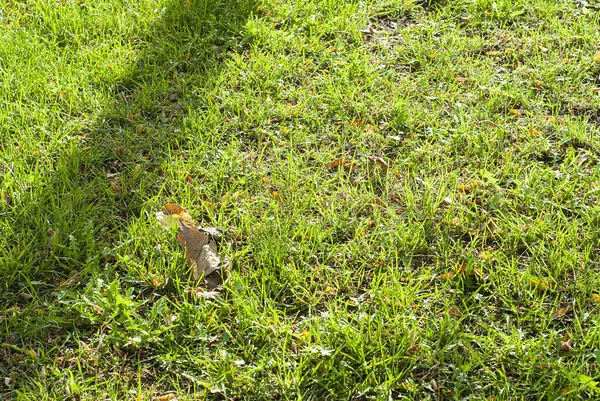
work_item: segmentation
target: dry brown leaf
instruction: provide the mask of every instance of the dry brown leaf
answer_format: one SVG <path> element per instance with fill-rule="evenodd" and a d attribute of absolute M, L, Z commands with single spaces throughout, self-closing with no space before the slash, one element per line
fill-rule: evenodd
<path fill-rule="evenodd" d="M 569 352 L 573 351 L 573 343 L 572 339 L 569 334 L 570 333 L 566 333 L 562 338 L 560 347 L 561 351 L 565 352 Z"/>
<path fill-rule="evenodd" d="M 172 393 L 169 393 L 158 397 L 157 400 L 158 401 L 168 401 L 173 400 L 176 398 L 176 394 Z"/>
<path fill-rule="evenodd" d="M 455 272 L 450 272 L 448 273 L 444 273 L 438 276 L 439 279 L 444 280 L 450 279 L 454 277 L 455 276 Z"/>
<path fill-rule="evenodd" d="M 568 310 L 567 306 L 563 308 L 560 308 L 553 313 L 553 318 L 555 319 L 559 319 L 563 317 L 567 314 Z"/>
<path fill-rule="evenodd" d="M 367 156 L 368 161 L 372 163 L 376 163 L 385 173 L 388 170 L 389 166 L 389 165 L 383 158 L 375 156 Z"/>
<path fill-rule="evenodd" d="M 196 227 L 198 223 L 187 211 L 180 206 L 174 203 L 170 203 L 166 205 L 164 209 L 156 213 L 156 218 L 160 223 L 162 228 L 168 230 L 172 228 L 170 227 L 184 225 L 190 228 Z"/>
<path fill-rule="evenodd" d="M 450 316 L 454 317 L 458 317 L 462 315 L 462 313 L 458 307 L 454 306 L 450 306 L 447 311 Z"/>
<path fill-rule="evenodd" d="M 352 164 L 349 160 L 343 158 L 339 158 L 327 163 L 325 167 L 329 169 L 339 168 L 340 167 L 349 168 L 353 166 L 353 162 Z"/>
<path fill-rule="evenodd" d="M 118 178 L 111 182 L 111 187 L 113 191 L 116 195 L 121 195 L 122 193 L 122 192 L 118 184 L 119 184 L 119 182 Z"/>
<path fill-rule="evenodd" d="M 194 229 L 182 224 L 179 228 L 177 238 L 181 245 L 186 251 L 186 261 L 192 268 L 195 281 L 202 277 L 206 277 L 215 271 L 220 268 L 220 260 L 217 254 L 216 244 L 206 235 Z"/>

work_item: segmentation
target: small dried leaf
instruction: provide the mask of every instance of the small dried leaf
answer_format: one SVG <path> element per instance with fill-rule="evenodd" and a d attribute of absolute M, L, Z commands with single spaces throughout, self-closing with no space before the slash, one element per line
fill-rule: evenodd
<path fill-rule="evenodd" d="M 166 230 L 170 230 L 173 226 L 179 226 L 180 223 L 178 219 L 172 215 L 163 210 L 161 210 L 155 214 L 155 216 L 157 220 L 160 224 L 162 228 Z"/>
<path fill-rule="evenodd" d="M 28 353 L 32 359 L 37 360 L 38 358 L 38 356 L 35 350 L 31 349 L 30 350 L 29 348 Z"/>
<path fill-rule="evenodd" d="M 555 319 L 559 319 L 565 316 L 568 311 L 568 308 L 564 307 L 565 308 L 560 308 L 553 313 L 553 318 Z"/>
<path fill-rule="evenodd" d="M 176 398 L 176 394 L 172 393 L 169 393 L 158 397 L 157 400 L 160 401 L 168 401 L 173 400 Z"/>
<path fill-rule="evenodd" d="M 8 386 L 6 387 L 10 386 L 11 382 L 11 378 L 9 377 L 4 377 L 4 382 L 5 386 Z"/>
<path fill-rule="evenodd" d="M 600 51 L 596 52 L 593 59 L 597 62 L 600 61 Z"/>
<path fill-rule="evenodd" d="M 180 206 L 174 203 L 170 203 L 165 206 L 164 210 L 162 210 L 156 213 L 156 218 L 160 223 L 162 228 L 168 230 L 172 228 L 170 227 L 184 225 L 190 228 L 195 227 L 198 225 L 197 221 L 184 209 Z"/>
<path fill-rule="evenodd" d="M 454 306 L 450 306 L 447 312 L 448 312 L 449 315 L 453 317 L 458 317 L 462 315 L 462 313 L 458 307 Z"/>
<path fill-rule="evenodd" d="M 553 289 L 551 283 L 547 280 L 537 277 L 531 276 L 533 277 L 529 277 L 528 281 L 530 285 L 531 286 L 541 292 L 547 291 L 551 291 Z"/>
<path fill-rule="evenodd" d="M 341 167 L 348 168 L 352 167 L 353 163 L 352 163 L 346 159 L 342 158 L 339 158 L 327 163 L 325 166 L 326 168 L 331 169 L 337 168 Z"/>
<path fill-rule="evenodd" d="M 119 180 L 117 179 L 111 182 L 111 187 L 113 191 L 116 195 L 121 195 L 122 193 L 122 192 L 118 184 L 119 182 Z"/>
<path fill-rule="evenodd" d="M 336 289 L 329 285 L 326 285 L 323 290 L 323 292 L 327 294 L 331 294 L 333 295 L 337 293 Z"/>
<path fill-rule="evenodd" d="M 369 156 L 366 158 L 370 161 L 369 162 L 375 163 L 385 172 L 388 170 L 389 166 L 389 165 L 383 158 L 374 156 Z"/>
<path fill-rule="evenodd" d="M 275 200 L 279 202 L 283 202 L 281 201 L 283 200 L 280 194 L 276 191 L 272 191 L 271 195 L 272 195 Z"/>
<path fill-rule="evenodd" d="M 573 351 L 573 344 L 572 339 L 569 334 L 570 333 L 566 333 L 561 340 L 561 343 L 560 347 L 561 351 L 565 352 L 569 352 Z"/>
<path fill-rule="evenodd" d="M 593 293 L 592 296 L 593 300 L 597 303 L 600 303 L 600 295 L 596 293 Z"/>
<path fill-rule="evenodd" d="M 451 279 L 455 276 L 455 272 L 451 272 L 447 273 L 444 273 L 438 276 L 439 279 L 444 280 Z"/>

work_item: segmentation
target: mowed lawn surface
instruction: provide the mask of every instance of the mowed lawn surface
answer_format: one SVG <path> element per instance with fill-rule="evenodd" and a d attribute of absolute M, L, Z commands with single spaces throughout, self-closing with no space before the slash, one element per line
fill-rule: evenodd
<path fill-rule="evenodd" d="M 107 1 L 1 0 L 0 13 L 0 397 L 4 400 L 341 400 L 399 399 L 550 400 L 600 397 L 600 164 L 600 8 L 595 1 L 456 0 L 424 7 L 400 0 L 119 0 Z M 174 231 L 163 231 L 153 215 L 168 202 L 179 203 L 204 225 L 224 229 L 218 252 L 231 260 L 230 276 L 217 297 L 207 297 L 192 277 Z"/>

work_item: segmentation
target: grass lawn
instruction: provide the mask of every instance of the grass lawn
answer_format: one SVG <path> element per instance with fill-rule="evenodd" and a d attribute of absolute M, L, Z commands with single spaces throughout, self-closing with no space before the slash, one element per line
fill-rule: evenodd
<path fill-rule="evenodd" d="M 600 17 L 600 5 L 594 0 L 449 0 L 421 6 L 405 0 L 0 0 L 0 400 L 451 400 L 560 400 L 600 398 Z M 154 216 L 168 201 L 180 204 L 205 226 L 222 228 L 219 254 L 232 260 L 229 277 L 217 297 L 206 297 L 192 277 L 175 232 L 162 230 Z"/>

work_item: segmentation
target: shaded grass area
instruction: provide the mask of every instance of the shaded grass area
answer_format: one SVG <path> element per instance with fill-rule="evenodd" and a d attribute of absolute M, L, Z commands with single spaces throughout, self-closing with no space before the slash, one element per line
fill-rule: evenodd
<path fill-rule="evenodd" d="M 401 1 L 122 1 L 52 3 L 41 1 L 4 2 L 0 19 L 0 164 L 1 173 L 0 302 L 0 375 L 5 378 L 0 393 L 9 399 L 150 399 L 175 393 L 179 399 L 566 399 L 597 396 L 599 179 L 597 17 L 595 4 L 573 1 L 474 1 L 434 2 L 424 7 Z M 198 299 L 174 233 L 161 231 L 152 214 L 168 201 L 178 202 L 205 224 L 226 230 L 219 252 L 233 261 L 232 275 L 217 299 Z"/>

